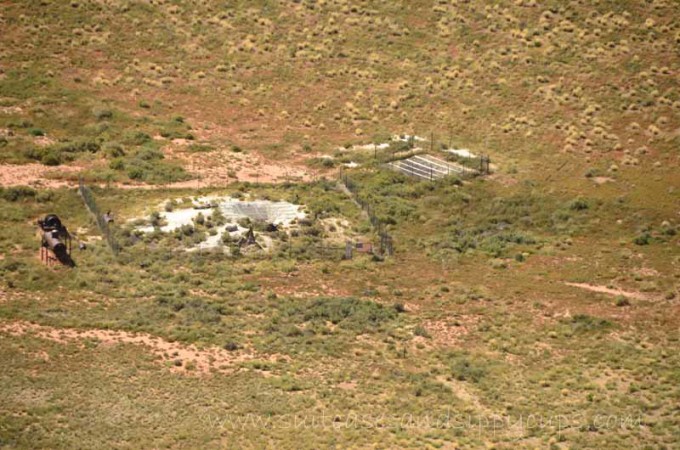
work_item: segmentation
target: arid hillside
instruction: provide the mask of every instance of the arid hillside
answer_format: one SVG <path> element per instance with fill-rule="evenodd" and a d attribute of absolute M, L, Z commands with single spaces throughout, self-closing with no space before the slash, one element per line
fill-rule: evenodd
<path fill-rule="evenodd" d="M 371 1 L 0 0 L 0 367 L 0 448 L 327 448 L 566 449 L 677 448 L 680 437 L 680 4 L 675 0 L 509 1 L 453 0 Z"/>

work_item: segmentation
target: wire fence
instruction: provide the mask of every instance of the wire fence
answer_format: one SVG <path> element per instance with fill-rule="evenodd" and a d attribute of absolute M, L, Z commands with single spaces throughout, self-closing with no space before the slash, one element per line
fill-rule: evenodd
<path fill-rule="evenodd" d="M 462 177 L 481 175 L 489 175 L 491 171 L 491 158 L 487 155 L 474 155 L 468 151 L 462 152 L 453 149 L 453 136 L 450 135 L 447 143 L 438 138 L 435 133 L 431 132 L 429 138 L 422 138 L 414 136 L 404 136 L 397 140 L 391 140 L 388 146 L 373 144 L 374 160 L 384 167 L 399 171 L 414 178 L 433 180 L 439 178 L 436 167 L 445 166 L 447 174 Z M 430 162 L 425 162 L 427 174 L 422 173 L 423 159 L 430 159 Z M 432 167 L 433 159 L 441 160 Z"/>
<path fill-rule="evenodd" d="M 340 175 L 340 181 L 352 195 L 357 204 L 364 210 L 368 217 L 370 222 L 380 239 L 379 251 L 381 255 L 392 256 L 394 252 L 393 243 L 393 239 L 391 235 L 387 233 L 385 225 L 376 214 L 375 209 L 369 202 L 360 195 L 358 184 L 354 181 L 345 173 L 341 172 Z"/>
<path fill-rule="evenodd" d="M 120 252 L 121 247 L 115 238 L 107 220 L 104 217 L 97 205 L 91 189 L 86 186 L 81 176 L 79 179 L 79 192 L 88 210 L 94 217 L 100 232 L 107 242 L 113 253 L 116 255 Z"/>

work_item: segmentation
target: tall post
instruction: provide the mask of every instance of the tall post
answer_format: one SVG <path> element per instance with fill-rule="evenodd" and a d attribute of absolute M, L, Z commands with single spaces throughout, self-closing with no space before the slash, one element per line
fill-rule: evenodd
<path fill-rule="evenodd" d="M 345 259 L 347 260 L 351 260 L 352 258 L 352 244 L 350 241 L 346 241 L 345 248 Z"/>

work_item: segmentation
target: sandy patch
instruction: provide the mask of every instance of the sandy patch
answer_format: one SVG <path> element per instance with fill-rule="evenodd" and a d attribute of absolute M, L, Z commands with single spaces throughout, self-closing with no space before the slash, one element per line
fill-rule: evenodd
<path fill-rule="evenodd" d="M 595 184 L 600 185 L 607 184 L 605 183 L 615 182 L 615 180 L 614 179 L 609 177 L 600 176 L 598 177 L 593 177 L 592 180 Z"/>
<path fill-rule="evenodd" d="M 442 151 L 461 157 L 466 158 L 475 158 L 478 156 L 470 151 L 471 150 L 465 149 L 446 149 Z"/>
<path fill-rule="evenodd" d="M 76 183 L 71 181 L 58 179 L 56 177 L 65 173 L 75 173 L 81 171 L 82 167 L 70 166 L 60 166 L 57 168 L 46 166 L 36 163 L 22 165 L 4 164 L 0 164 L 0 186 L 30 186 L 38 188 L 56 188 L 75 185 Z"/>
<path fill-rule="evenodd" d="M 465 383 L 457 380 L 448 378 L 444 376 L 440 375 L 435 378 L 438 382 L 450 388 L 453 393 L 461 400 L 470 405 L 476 410 L 481 412 L 482 411 L 486 414 L 492 414 L 492 412 L 482 404 L 478 396 L 471 391 Z"/>
<path fill-rule="evenodd" d="M 296 228 L 295 222 L 306 217 L 303 206 L 281 201 L 277 202 L 266 200 L 245 201 L 229 197 L 220 197 L 212 196 L 198 198 L 194 203 L 194 207 L 174 210 L 169 212 L 160 212 L 160 218 L 164 224 L 157 228 L 162 232 L 172 232 L 185 226 L 193 226 L 199 214 L 207 219 L 211 217 L 215 210 L 219 210 L 227 224 L 214 227 L 215 234 L 211 235 L 204 241 L 197 245 L 196 249 L 208 249 L 221 247 L 223 235 L 229 234 L 231 239 L 239 238 L 247 232 L 248 228 L 235 224 L 238 220 L 246 218 L 275 225 L 280 229 L 287 229 Z M 264 242 L 263 248 L 269 249 L 272 243 L 271 239 L 258 232 L 257 237 Z M 137 227 L 137 230 L 146 233 L 154 232 L 156 228 L 151 225 Z M 139 219 L 130 219 L 134 221 Z"/>
<path fill-rule="evenodd" d="M 63 329 L 37 325 L 32 323 L 21 321 L 0 323 L 0 332 L 9 334 L 14 336 L 31 335 L 63 344 L 86 339 L 94 339 L 105 345 L 130 344 L 144 346 L 159 358 L 159 362 L 171 361 L 170 370 L 175 372 L 205 374 L 213 372 L 228 373 L 234 372 L 237 364 L 255 358 L 253 352 L 239 351 L 231 352 L 218 347 L 199 349 L 196 346 L 167 341 L 161 338 L 144 333 L 133 333 L 124 331 L 95 329 L 89 330 Z M 181 361 L 182 365 L 175 365 L 174 361 Z M 194 369 L 188 368 L 190 362 Z"/>
<path fill-rule="evenodd" d="M 468 334 L 473 326 L 479 322 L 479 318 L 475 316 L 462 316 L 448 319 L 428 321 L 424 323 L 424 327 L 432 337 L 433 340 L 436 344 L 448 346 L 460 342 L 464 336 Z"/>
<path fill-rule="evenodd" d="M 17 106 L 7 106 L 5 107 L 0 107 L 0 114 L 8 114 L 6 115 L 20 114 L 24 111 L 23 110 L 22 108 Z"/>
<path fill-rule="evenodd" d="M 634 299 L 641 300 L 654 300 L 653 296 L 642 293 L 625 291 L 620 289 L 614 288 L 610 288 L 603 286 L 594 285 L 586 283 L 573 283 L 567 282 L 566 285 L 599 293 L 615 296 L 621 296 Z"/>
<path fill-rule="evenodd" d="M 187 172 L 197 179 L 190 180 L 171 184 L 171 187 L 197 188 L 215 186 L 223 186 L 238 181 L 269 183 L 296 182 L 310 181 L 317 176 L 308 169 L 291 163 L 270 163 L 254 152 L 239 153 L 226 149 L 216 149 L 204 152 L 193 152 L 188 149 L 191 142 L 176 140 L 162 149 L 165 155 L 181 162 Z"/>
<path fill-rule="evenodd" d="M 56 143 L 57 142 L 53 139 L 47 136 L 38 136 L 33 139 L 34 143 L 38 146 L 44 147 L 52 145 Z"/>

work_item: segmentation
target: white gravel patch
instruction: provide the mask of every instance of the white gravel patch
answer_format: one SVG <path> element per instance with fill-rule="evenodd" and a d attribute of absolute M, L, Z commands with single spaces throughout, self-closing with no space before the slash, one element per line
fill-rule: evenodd
<path fill-rule="evenodd" d="M 478 156 L 470 151 L 471 150 L 465 149 L 447 149 L 443 151 L 449 153 L 462 157 L 469 158 L 475 158 Z"/>
<path fill-rule="evenodd" d="M 196 217 L 201 214 L 207 218 L 213 214 L 214 209 L 219 209 L 228 224 L 215 228 L 218 234 L 212 235 L 189 251 L 221 247 L 223 233 L 228 233 L 233 237 L 239 237 L 245 234 L 248 229 L 237 225 L 237 230 L 230 232 L 225 229 L 229 226 L 233 227 L 235 222 L 241 219 L 248 218 L 254 221 L 264 221 L 285 228 L 290 226 L 292 222 L 306 217 L 306 213 L 302 210 L 303 206 L 285 202 L 276 202 L 265 200 L 246 201 L 228 197 L 203 197 L 196 200 L 193 208 L 178 209 L 173 211 L 160 213 L 161 221 L 166 224 L 160 227 L 161 232 L 171 232 L 186 225 L 193 225 Z M 145 233 L 154 232 L 154 226 L 140 226 L 136 229 Z"/>

